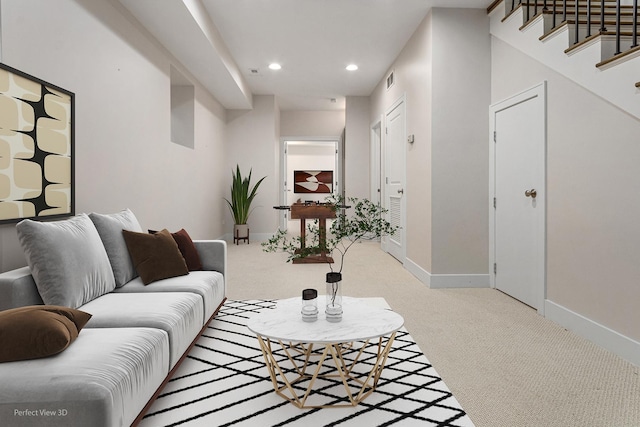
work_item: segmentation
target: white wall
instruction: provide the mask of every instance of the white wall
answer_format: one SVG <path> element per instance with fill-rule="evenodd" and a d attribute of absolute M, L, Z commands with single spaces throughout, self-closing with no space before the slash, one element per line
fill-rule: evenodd
<path fill-rule="evenodd" d="M 366 198 L 370 198 L 370 114 L 369 110 L 370 106 L 370 101 L 369 97 L 346 97 L 344 153 L 345 153 L 345 168 L 344 187 L 346 197 Z"/>
<path fill-rule="evenodd" d="M 435 8 L 433 12 L 432 67 L 432 222 L 432 246 L 433 250 L 432 273 L 441 274 L 488 274 L 488 221 L 489 203 L 488 184 L 489 132 L 488 109 L 490 101 L 491 63 L 489 28 L 489 20 L 485 10 Z"/>
<path fill-rule="evenodd" d="M 488 18 L 484 10 L 434 8 L 420 25 L 389 70 L 394 70 L 395 83 L 388 91 L 383 79 L 371 96 L 370 123 L 374 122 L 402 95 L 406 95 L 406 134 L 414 134 L 415 142 L 407 147 L 407 181 L 406 185 L 407 211 L 406 243 L 407 247 L 407 264 L 420 279 L 434 285 L 440 277 L 455 286 L 488 286 L 488 109 L 490 98 L 490 44 L 488 32 Z"/>
<path fill-rule="evenodd" d="M 284 137 L 307 137 L 311 138 L 316 137 L 326 137 L 339 138 L 345 127 L 345 110 L 311 111 L 297 111 L 285 110 L 281 111 L 280 134 Z"/>
<path fill-rule="evenodd" d="M 280 181 L 281 168 L 280 161 L 281 139 L 291 137 L 295 139 L 332 138 L 338 140 L 344 128 L 344 111 L 280 111 L 276 97 L 271 95 L 253 96 L 253 110 L 227 110 L 227 123 L 225 137 L 224 193 L 223 197 L 229 197 L 229 190 L 231 179 L 231 170 L 235 170 L 236 164 L 240 165 L 241 171 L 246 175 L 251 168 L 254 183 L 263 176 L 267 177 L 261 185 L 254 203 L 255 208 L 249 219 L 249 225 L 252 240 L 263 240 L 271 236 L 278 229 L 279 212 L 272 207 L 280 204 L 280 195 L 282 188 Z M 227 239 L 231 239 L 233 222 L 225 203 L 224 228 Z"/>
<path fill-rule="evenodd" d="M 432 65 L 432 13 L 429 13 L 414 33 L 386 74 L 393 71 L 395 84 L 387 89 L 385 75 L 371 95 L 370 123 L 375 123 L 401 96 L 406 95 L 406 133 L 415 135 L 415 143 L 407 147 L 407 178 L 405 194 L 407 198 L 407 218 L 406 231 L 407 257 L 420 268 L 428 272 L 432 271 L 432 254 L 431 195 L 432 191 L 431 170 L 431 145 Z M 382 132 L 384 138 L 384 122 Z"/>
<path fill-rule="evenodd" d="M 640 121 L 495 37 L 492 41 L 492 104 L 547 80 L 547 145 L 547 300 L 627 337 L 640 341 L 640 311 L 637 307 L 640 296 L 638 281 L 640 274 L 640 228 L 637 223 L 640 216 L 640 176 L 638 172 Z"/>
<path fill-rule="evenodd" d="M 278 221 L 277 211 L 272 207 L 279 205 L 279 134 L 278 123 L 280 114 L 274 95 L 253 96 L 253 109 L 248 111 L 242 110 L 227 111 L 227 124 L 225 137 L 226 153 L 226 163 L 224 168 L 225 180 L 225 192 L 224 197 L 230 198 L 231 177 L 239 164 L 243 176 L 252 171 L 252 186 L 263 176 L 267 176 L 259 188 L 252 206 L 253 210 L 248 221 L 252 240 L 261 240 L 271 235 L 278 228 Z M 233 220 L 225 204 L 226 211 L 224 222 L 226 233 L 229 238 L 233 235 Z"/>
<path fill-rule="evenodd" d="M 170 67 L 174 64 L 186 77 L 192 78 L 168 53 L 148 37 L 146 32 L 127 18 L 118 2 L 83 0 L 4 0 L 0 3 L 2 39 L 2 62 L 69 90 L 75 93 L 75 167 L 76 209 L 77 213 L 94 211 L 106 213 L 131 208 L 144 228 L 167 228 L 173 231 L 183 227 L 195 238 L 214 238 L 222 235 L 222 177 L 225 171 L 223 138 L 225 111 L 195 80 L 195 149 L 186 148 L 170 142 Z M 25 265 L 24 257 L 18 245 L 14 225 L 2 225 L 0 229 L 0 267 L 3 271 Z"/>

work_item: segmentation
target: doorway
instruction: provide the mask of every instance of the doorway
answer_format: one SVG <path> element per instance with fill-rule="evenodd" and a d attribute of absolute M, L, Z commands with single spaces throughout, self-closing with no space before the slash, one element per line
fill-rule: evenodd
<path fill-rule="evenodd" d="M 546 82 L 496 104 L 490 107 L 490 163 L 490 249 L 491 259 L 490 271 L 492 286 L 536 309 L 543 315 L 546 287 Z"/>
<path fill-rule="evenodd" d="M 280 197 L 280 205 L 289 206 L 297 201 L 317 201 L 322 202 L 328 195 L 339 193 L 340 172 L 339 143 L 337 139 L 286 139 L 282 141 L 281 176 L 283 185 Z M 301 172 L 308 172 L 312 175 L 322 172 L 322 177 L 331 176 L 331 183 L 325 182 L 322 186 L 304 185 L 297 185 L 294 181 L 294 175 Z M 282 210 L 279 225 L 280 229 L 294 233 L 299 232 L 299 220 L 290 220 L 289 210 Z"/>

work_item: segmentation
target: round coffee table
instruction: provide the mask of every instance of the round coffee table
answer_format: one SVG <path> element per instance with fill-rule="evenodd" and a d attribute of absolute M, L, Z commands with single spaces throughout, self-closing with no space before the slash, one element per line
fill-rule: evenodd
<path fill-rule="evenodd" d="M 343 320 L 338 323 L 328 322 L 324 316 L 324 296 L 320 296 L 318 321 L 304 322 L 301 315 L 302 302 L 300 297 L 278 301 L 275 309 L 264 311 L 251 318 L 247 326 L 257 337 L 276 393 L 300 408 L 315 408 L 357 405 L 374 391 L 386 361 L 397 332 L 405 324 L 402 316 L 390 310 L 373 306 L 355 298 L 343 297 Z M 306 405 L 317 378 L 339 378 L 345 389 L 349 404 Z M 305 380 L 309 383 L 301 396 L 297 391 Z M 319 360 L 315 363 L 311 361 L 312 356 L 318 356 Z M 366 357 L 368 362 L 358 362 Z M 282 364 L 288 361 L 291 367 Z M 329 368 L 329 373 L 320 373 Z M 356 370 L 356 366 L 366 368 Z"/>

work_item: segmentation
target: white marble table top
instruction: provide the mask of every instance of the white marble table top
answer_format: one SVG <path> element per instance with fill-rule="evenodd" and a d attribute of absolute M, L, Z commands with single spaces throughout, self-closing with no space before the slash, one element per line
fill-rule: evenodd
<path fill-rule="evenodd" d="M 356 298 L 343 297 L 343 314 L 341 322 L 333 323 L 327 321 L 324 314 L 325 296 L 321 295 L 317 299 L 319 312 L 317 322 L 306 322 L 302 320 L 301 312 L 302 302 L 301 297 L 279 300 L 275 309 L 263 311 L 250 318 L 248 322 L 248 328 L 257 335 L 271 339 L 294 342 L 326 344 L 341 343 L 366 340 L 390 334 L 400 329 L 405 324 L 402 316 L 392 311 Z"/>

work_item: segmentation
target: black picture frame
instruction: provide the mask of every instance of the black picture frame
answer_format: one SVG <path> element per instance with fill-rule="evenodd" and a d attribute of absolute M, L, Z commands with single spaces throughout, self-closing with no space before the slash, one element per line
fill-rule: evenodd
<path fill-rule="evenodd" d="M 75 123 L 74 112 L 75 94 L 67 90 L 4 64 L 0 62 L 0 224 L 19 222 L 24 219 L 56 219 L 75 215 Z"/>

